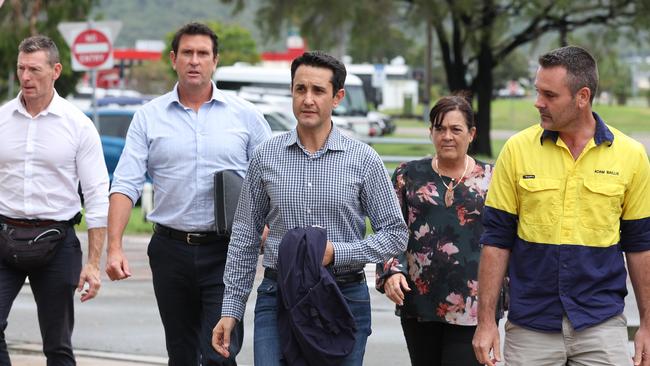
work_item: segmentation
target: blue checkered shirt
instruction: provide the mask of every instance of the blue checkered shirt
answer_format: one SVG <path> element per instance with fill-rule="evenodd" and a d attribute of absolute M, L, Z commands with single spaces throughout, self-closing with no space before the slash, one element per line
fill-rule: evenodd
<path fill-rule="evenodd" d="M 224 276 L 225 291 L 221 315 L 242 319 L 248 297 L 253 286 L 260 244 L 260 236 L 266 223 L 271 229 L 265 245 L 263 266 L 276 269 L 279 245 L 284 234 L 290 229 L 297 227 L 320 226 L 326 228 L 328 238 L 334 245 L 333 273 L 343 273 L 362 269 L 366 263 L 382 262 L 406 250 L 408 232 L 386 170 L 379 156 L 370 146 L 341 134 L 334 126 L 323 149 L 311 154 L 300 143 L 296 130 L 277 136 L 260 145 L 253 154 L 242 190 L 238 207 L 235 216 Z M 367 215 L 375 233 L 365 237 Z"/>

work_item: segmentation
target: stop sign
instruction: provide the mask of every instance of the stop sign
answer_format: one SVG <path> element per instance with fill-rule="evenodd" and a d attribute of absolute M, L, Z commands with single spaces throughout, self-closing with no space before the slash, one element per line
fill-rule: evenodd
<path fill-rule="evenodd" d="M 74 40 L 71 47 L 71 51 L 74 58 L 79 64 L 89 68 L 95 68 L 105 63 L 111 55 L 112 51 L 112 47 L 111 42 L 105 34 L 99 30 L 95 29 L 87 29 L 78 34 Z"/>

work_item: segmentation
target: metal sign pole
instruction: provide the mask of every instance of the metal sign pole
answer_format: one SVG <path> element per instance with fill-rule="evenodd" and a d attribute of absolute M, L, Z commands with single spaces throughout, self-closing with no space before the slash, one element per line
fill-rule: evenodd
<path fill-rule="evenodd" d="M 91 78 L 92 90 L 92 107 L 93 119 L 95 126 L 99 132 L 100 130 L 100 123 L 97 108 L 97 86 L 96 73 L 97 73 L 95 68 L 93 68 L 89 70 Z"/>

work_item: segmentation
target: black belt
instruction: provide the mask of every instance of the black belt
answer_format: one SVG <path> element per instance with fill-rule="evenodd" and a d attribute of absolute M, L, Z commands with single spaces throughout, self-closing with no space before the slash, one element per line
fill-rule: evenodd
<path fill-rule="evenodd" d="M 366 280 L 364 269 L 356 272 L 350 272 L 338 274 L 335 274 L 334 277 L 338 285 L 344 285 L 348 284 L 365 282 Z M 264 277 L 272 280 L 277 281 L 278 273 L 276 269 L 266 267 L 264 271 Z"/>
<path fill-rule="evenodd" d="M 197 245 L 213 243 L 218 241 L 225 242 L 229 241 L 229 237 L 225 235 L 220 235 L 213 231 L 209 232 L 186 232 L 173 229 L 159 224 L 155 224 L 154 229 L 156 233 L 172 239 L 182 241 L 189 245 Z"/>
<path fill-rule="evenodd" d="M 79 212 L 72 218 L 68 220 L 64 221 L 49 220 L 29 219 L 22 219 L 12 218 L 0 215 L 0 222 L 15 226 L 22 227 L 44 227 L 62 223 L 71 225 L 72 226 L 80 223 L 82 216 L 83 215 Z"/>

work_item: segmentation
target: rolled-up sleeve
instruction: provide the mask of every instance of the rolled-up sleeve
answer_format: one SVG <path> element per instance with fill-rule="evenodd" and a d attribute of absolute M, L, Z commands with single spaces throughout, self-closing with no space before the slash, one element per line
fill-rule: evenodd
<path fill-rule="evenodd" d="M 380 157 L 373 151 L 366 155 L 364 163 L 366 170 L 360 193 L 360 199 L 362 207 L 369 219 L 374 232 L 363 239 L 356 242 L 333 242 L 335 256 L 334 260 L 337 266 L 356 265 L 360 263 L 374 263 L 383 262 L 405 251 L 407 246 L 408 238 L 407 228 L 401 212 L 395 192 L 392 186 L 387 172 Z"/>
<path fill-rule="evenodd" d="M 145 120 L 146 120 L 145 114 L 142 109 L 136 112 L 130 125 L 127 133 L 125 146 L 113 175 L 113 181 L 111 186 L 110 193 L 121 193 L 129 197 L 134 206 L 142 192 L 147 167 L 148 155 L 148 145 Z"/>

